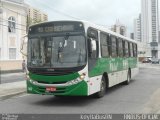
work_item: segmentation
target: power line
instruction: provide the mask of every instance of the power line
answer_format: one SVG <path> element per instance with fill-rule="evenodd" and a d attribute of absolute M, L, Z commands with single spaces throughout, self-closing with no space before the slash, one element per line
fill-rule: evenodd
<path fill-rule="evenodd" d="M 0 22 L 13 22 L 15 21 L 8 20 L 1 18 L 0 19 L 1 21 Z M 26 27 L 26 25 L 17 23 L 15 22 L 16 25 L 20 25 Z"/>
<path fill-rule="evenodd" d="M 8 25 L 0 24 L 1 25 L 6 27 L 10 27 Z M 16 29 L 26 31 L 26 30 L 18 28 L 13 28 Z"/>

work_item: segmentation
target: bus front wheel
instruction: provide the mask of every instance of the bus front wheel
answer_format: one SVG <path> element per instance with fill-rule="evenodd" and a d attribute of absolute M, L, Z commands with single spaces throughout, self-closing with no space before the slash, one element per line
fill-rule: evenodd
<path fill-rule="evenodd" d="M 101 98 L 105 95 L 106 91 L 106 81 L 104 76 L 103 75 L 100 86 L 100 91 L 95 94 L 96 99 L 97 98 Z"/>

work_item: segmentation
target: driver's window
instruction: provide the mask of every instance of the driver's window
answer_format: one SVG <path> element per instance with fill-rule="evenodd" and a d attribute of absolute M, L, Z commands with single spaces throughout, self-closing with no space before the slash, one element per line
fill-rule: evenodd
<path fill-rule="evenodd" d="M 91 38 L 90 40 L 89 38 L 89 40 L 90 46 L 89 44 L 90 48 L 89 57 L 92 59 L 96 59 L 98 56 L 97 50 L 98 52 L 97 47 L 98 46 L 97 41 Z"/>
<path fill-rule="evenodd" d="M 89 53 L 89 58 L 92 59 L 97 59 L 98 57 L 98 31 L 95 30 L 91 28 L 89 28 L 88 31 L 88 41 L 89 45 L 88 43 Z"/>
<path fill-rule="evenodd" d="M 99 53 L 98 55 L 99 51 L 98 38 L 98 31 L 94 29 L 90 28 L 88 30 L 88 34 L 87 32 L 88 36 L 88 52 L 89 62 L 88 60 L 89 65 L 88 68 L 89 66 L 89 71 L 91 71 L 96 65 L 98 57 Z"/>

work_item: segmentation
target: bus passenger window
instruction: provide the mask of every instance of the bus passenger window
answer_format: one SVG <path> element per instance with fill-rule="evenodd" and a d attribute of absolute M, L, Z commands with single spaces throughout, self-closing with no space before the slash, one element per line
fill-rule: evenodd
<path fill-rule="evenodd" d="M 118 49 L 119 53 L 119 57 L 123 57 L 123 53 L 124 55 L 123 50 L 123 43 L 122 39 L 118 39 L 119 46 Z"/>
<path fill-rule="evenodd" d="M 100 34 L 101 48 L 101 56 L 105 58 L 108 57 L 109 57 L 110 53 L 109 55 L 109 35 L 101 33 Z"/>
<path fill-rule="evenodd" d="M 111 44 L 112 48 L 111 46 L 112 52 L 112 57 L 117 57 L 117 48 L 116 37 L 112 36 L 111 37 Z"/>
<path fill-rule="evenodd" d="M 125 41 L 125 57 L 129 57 L 129 47 L 128 49 L 129 45 L 128 47 L 128 43 L 129 42 Z"/>
<path fill-rule="evenodd" d="M 130 45 L 130 57 L 133 57 L 133 47 L 131 42 Z"/>
<path fill-rule="evenodd" d="M 130 43 L 128 41 L 128 49 L 129 55 L 128 53 L 129 57 L 131 57 L 131 52 L 130 47 Z"/>
<path fill-rule="evenodd" d="M 134 57 L 137 57 L 137 45 L 135 44 L 133 44 L 133 51 Z"/>

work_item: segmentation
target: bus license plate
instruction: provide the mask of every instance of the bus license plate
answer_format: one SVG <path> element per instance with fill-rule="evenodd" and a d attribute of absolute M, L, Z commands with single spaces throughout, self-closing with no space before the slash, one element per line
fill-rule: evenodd
<path fill-rule="evenodd" d="M 56 91 L 56 88 L 54 87 L 47 87 L 46 90 L 48 92 L 52 92 Z"/>

